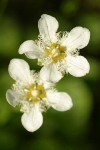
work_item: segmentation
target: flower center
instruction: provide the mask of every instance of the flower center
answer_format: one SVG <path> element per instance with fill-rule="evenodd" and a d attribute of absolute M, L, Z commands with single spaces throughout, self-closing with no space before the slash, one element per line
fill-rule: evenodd
<path fill-rule="evenodd" d="M 48 59 L 50 62 L 57 63 L 57 62 L 62 60 L 66 57 L 66 53 L 65 52 L 66 48 L 64 46 L 60 46 L 62 45 L 56 43 L 52 43 L 51 45 L 46 47 L 44 50 L 44 58 L 43 59 L 38 61 L 38 65 L 41 65 L 41 67 L 46 60 L 46 63 Z"/>
<path fill-rule="evenodd" d="M 24 95 L 26 100 L 33 102 L 37 102 L 41 100 L 46 97 L 45 91 L 43 85 L 44 84 L 40 84 L 34 83 L 36 84 L 32 84 L 28 86 L 28 87 L 24 89 L 25 93 L 25 95 Z"/>
<path fill-rule="evenodd" d="M 45 49 L 45 54 L 46 56 L 51 58 L 54 63 L 55 63 L 65 58 L 66 56 L 65 51 L 65 47 L 60 45 L 56 43 L 52 43 L 50 46 Z"/>

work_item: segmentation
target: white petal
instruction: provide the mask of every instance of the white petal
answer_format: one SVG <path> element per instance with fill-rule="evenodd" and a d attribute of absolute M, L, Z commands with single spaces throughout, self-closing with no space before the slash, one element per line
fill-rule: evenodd
<path fill-rule="evenodd" d="M 31 110 L 30 111 L 29 113 L 24 113 L 22 116 L 21 120 L 22 124 L 27 131 L 32 132 L 33 132 L 40 128 L 43 122 L 43 117 L 41 113 L 37 107 L 35 107 Z"/>
<path fill-rule="evenodd" d="M 30 69 L 28 63 L 22 59 L 12 59 L 10 62 L 8 69 L 10 75 L 13 79 L 17 81 L 18 80 L 22 81 L 26 83 L 30 83 L 31 81 Z"/>
<path fill-rule="evenodd" d="M 27 57 L 33 59 L 37 58 L 42 54 L 41 49 L 37 46 L 33 40 L 29 40 L 24 42 L 20 45 L 19 50 L 19 52 L 18 50 L 19 54 L 21 54 L 25 53 Z"/>
<path fill-rule="evenodd" d="M 51 90 L 52 91 L 48 91 L 47 93 L 47 97 L 50 104 L 53 108 L 59 111 L 64 111 L 68 110 L 72 107 L 73 103 L 72 105 L 72 99 L 71 98 L 67 93 L 63 92 L 59 92 Z"/>
<path fill-rule="evenodd" d="M 85 45 L 86 47 L 89 42 L 90 36 L 90 32 L 87 28 L 77 27 L 76 27 L 74 28 L 69 32 L 68 36 L 65 40 L 62 45 L 65 45 L 66 46 L 68 51 L 72 51 L 76 49 L 81 49 L 85 47 Z"/>
<path fill-rule="evenodd" d="M 45 14 L 43 14 L 39 20 L 38 22 L 38 26 L 40 34 L 41 35 L 45 36 L 44 37 L 44 39 L 46 39 L 52 42 L 54 42 L 56 39 L 56 35 L 55 34 L 58 28 L 58 21 L 56 20 L 57 19 L 49 15 Z"/>
<path fill-rule="evenodd" d="M 74 57 L 73 56 L 69 56 L 68 55 L 67 60 L 68 68 L 67 66 L 66 71 L 70 73 L 72 75 L 76 77 L 80 77 L 86 75 L 89 71 L 90 70 L 90 66 L 87 60 L 82 56 L 78 56 Z"/>
<path fill-rule="evenodd" d="M 15 91 L 8 89 L 10 90 L 7 90 L 6 94 L 6 98 L 9 104 L 13 106 L 14 108 L 17 104 L 18 106 L 18 102 L 17 99 L 18 95 L 15 93 L 17 92 L 13 92 Z"/>
<path fill-rule="evenodd" d="M 63 76 L 61 72 L 57 70 L 56 65 L 55 65 L 51 63 L 51 64 L 44 66 L 40 71 L 40 77 L 43 81 L 52 82 L 58 82 Z"/>

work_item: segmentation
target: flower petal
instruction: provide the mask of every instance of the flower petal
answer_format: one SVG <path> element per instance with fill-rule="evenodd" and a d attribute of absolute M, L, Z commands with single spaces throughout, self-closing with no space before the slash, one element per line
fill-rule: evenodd
<path fill-rule="evenodd" d="M 26 111 L 22 116 L 21 120 L 22 124 L 27 131 L 32 132 L 33 132 L 40 128 L 43 122 L 43 117 L 41 113 L 38 108 L 39 107 L 35 107 L 31 110 L 29 110 L 31 111 L 27 113 Z"/>
<path fill-rule="evenodd" d="M 32 79 L 31 76 L 31 74 L 29 66 L 27 62 L 22 59 L 12 59 L 10 62 L 8 69 L 10 75 L 13 79 L 17 81 L 18 80 L 23 81 L 25 83 L 30 83 Z"/>
<path fill-rule="evenodd" d="M 44 81 L 50 82 L 54 82 L 54 83 L 59 81 L 63 76 L 61 72 L 57 70 L 56 65 L 55 65 L 51 63 L 51 64 L 44 66 L 40 71 L 40 78 Z"/>
<path fill-rule="evenodd" d="M 33 40 L 29 40 L 24 42 L 20 45 L 19 49 L 18 53 L 19 51 L 19 55 L 20 54 L 26 53 L 24 54 L 29 58 L 33 59 L 37 58 L 42 54 L 41 49 L 37 46 Z"/>
<path fill-rule="evenodd" d="M 49 15 L 45 14 L 43 14 L 39 20 L 38 22 L 38 26 L 40 34 L 41 35 L 43 35 L 45 37 L 43 38 L 52 42 L 54 42 L 56 39 L 56 35 L 55 34 L 58 28 L 58 21 L 56 20 L 57 19 Z"/>
<path fill-rule="evenodd" d="M 63 92 L 59 92 L 51 90 L 47 92 L 47 97 L 50 104 L 53 108 L 59 111 L 65 111 L 71 108 L 73 104 L 72 103 L 72 99 L 71 98 L 67 93 Z"/>
<path fill-rule="evenodd" d="M 89 72 L 90 68 L 90 66 L 87 60 L 82 56 L 78 56 L 74 57 L 72 56 L 68 56 L 67 59 L 67 63 L 68 65 L 66 69 L 66 72 L 68 72 L 72 75 L 76 77 L 80 77 L 85 75 Z"/>
<path fill-rule="evenodd" d="M 14 93 L 14 91 L 9 89 L 8 91 L 7 89 L 6 96 L 7 102 L 14 107 L 17 105 L 18 105 L 18 103 L 17 99 L 18 95 L 17 95 L 15 91 Z"/>
<path fill-rule="evenodd" d="M 69 32 L 68 36 L 65 40 L 62 45 L 65 45 L 66 46 L 68 51 L 72 51 L 76 49 L 81 49 L 85 47 L 85 45 L 86 47 L 89 42 L 90 36 L 90 32 L 87 28 L 77 27 L 76 27 L 74 28 Z"/>

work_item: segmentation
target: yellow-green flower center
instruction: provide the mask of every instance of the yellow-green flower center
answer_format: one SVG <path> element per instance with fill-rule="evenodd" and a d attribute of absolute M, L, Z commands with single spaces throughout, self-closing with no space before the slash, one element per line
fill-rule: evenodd
<path fill-rule="evenodd" d="M 56 62 L 61 60 L 65 58 L 66 56 L 65 51 L 65 47 L 60 45 L 56 43 L 52 43 L 50 46 L 45 49 L 45 53 L 46 57 L 51 57 L 52 61 L 56 63 Z"/>
<path fill-rule="evenodd" d="M 45 91 L 43 85 L 44 84 L 39 84 L 35 83 L 37 84 L 32 84 L 30 85 L 26 88 L 25 88 L 24 92 L 25 90 L 25 95 L 24 95 L 26 100 L 33 102 L 37 102 L 41 100 L 46 97 Z"/>
<path fill-rule="evenodd" d="M 60 45 L 61 44 L 53 43 L 51 45 L 46 47 L 44 50 L 44 58 L 43 59 L 38 61 L 38 65 L 41 65 L 41 67 L 44 63 L 46 59 L 46 61 L 49 60 L 50 62 L 57 63 L 59 61 L 63 60 L 66 56 L 65 50 L 67 49 L 65 47 Z"/>

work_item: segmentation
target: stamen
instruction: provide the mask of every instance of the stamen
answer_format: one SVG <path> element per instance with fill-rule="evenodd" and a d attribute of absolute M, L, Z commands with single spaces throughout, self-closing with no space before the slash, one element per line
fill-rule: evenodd
<path fill-rule="evenodd" d="M 65 58 L 67 56 L 65 54 L 61 54 L 55 57 L 52 57 L 52 59 L 55 63 L 56 62 Z"/>
<path fill-rule="evenodd" d="M 37 90 L 43 90 L 43 84 L 39 84 L 41 85 L 37 85 Z"/>
<path fill-rule="evenodd" d="M 64 52 L 65 51 L 65 47 L 60 45 L 59 48 L 59 50 Z"/>
<path fill-rule="evenodd" d="M 66 53 L 65 52 L 66 48 L 63 46 L 57 43 L 52 43 L 50 46 L 46 46 L 44 50 L 44 57 L 40 60 L 38 61 L 38 65 L 42 66 L 43 65 L 48 62 L 48 63 L 53 61 L 54 63 L 58 63 L 57 62 L 62 60 L 66 57 Z"/>
<path fill-rule="evenodd" d="M 40 98 L 45 98 L 46 96 L 46 94 L 42 92 L 40 95 Z"/>
<path fill-rule="evenodd" d="M 50 49 L 55 49 L 57 47 L 57 43 L 52 43 L 50 47 L 52 48 Z"/>
<path fill-rule="evenodd" d="M 40 84 L 34 83 L 36 84 L 32 84 L 27 87 L 29 88 L 24 89 L 25 95 L 24 95 L 26 100 L 27 100 L 34 103 L 40 101 L 44 98 L 46 97 L 45 91 L 43 85 L 44 84 Z"/>
<path fill-rule="evenodd" d="M 32 84 L 27 88 L 31 91 L 34 89 L 34 84 Z"/>

